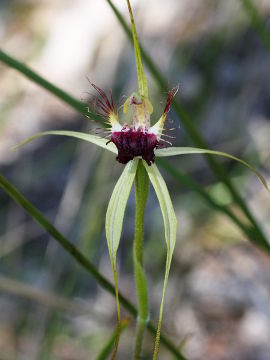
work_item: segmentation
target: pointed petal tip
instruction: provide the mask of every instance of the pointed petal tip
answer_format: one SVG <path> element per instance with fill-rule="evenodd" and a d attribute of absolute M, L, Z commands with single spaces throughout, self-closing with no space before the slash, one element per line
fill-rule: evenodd
<path fill-rule="evenodd" d="M 165 115 L 169 112 L 171 103 L 174 97 L 177 93 L 179 89 L 179 83 L 178 85 L 174 87 L 170 90 L 169 89 L 166 103 L 163 113 Z"/>

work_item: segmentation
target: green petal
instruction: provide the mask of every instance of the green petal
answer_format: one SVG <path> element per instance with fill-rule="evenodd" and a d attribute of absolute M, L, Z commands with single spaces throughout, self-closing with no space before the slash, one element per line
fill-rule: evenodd
<path fill-rule="evenodd" d="M 155 151 L 155 155 L 158 157 L 163 157 L 179 155 L 190 154 L 209 154 L 221 156 L 229 158 L 234 160 L 240 163 L 248 168 L 253 172 L 255 173 L 258 178 L 267 190 L 270 192 L 269 188 L 263 176 L 252 166 L 246 162 L 234 156 L 227 153 L 212 150 L 204 149 L 189 147 L 171 147 L 169 148 L 159 149 Z"/>
<path fill-rule="evenodd" d="M 160 206 L 163 218 L 165 231 L 165 236 L 167 248 L 166 268 L 165 273 L 160 309 L 158 325 L 155 344 L 153 359 L 157 359 L 159 347 L 161 326 L 162 320 L 163 311 L 165 295 L 168 279 L 171 262 L 176 240 L 177 220 L 166 184 L 156 165 L 154 164 L 148 166 L 144 160 L 143 163 L 148 173 L 151 182 L 155 190 Z"/>
<path fill-rule="evenodd" d="M 56 130 L 54 131 L 46 131 L 38 133 L 28 138 L 18 145 L 13 148 L 15 150 L 23 146 L 37 138 L 47 135 L 60 135 L 72 137 L 87 141 L 97 145 L 116 154 L 118 153 L 117 149 L 113 143 L 105 144 L 109 141 L 106 139 L 100 138 L 100 137 L 85 133 L 72 131 Z"/>
<path fill-rule="evenodd" d="M 131 23 L 133 39 L 136 62 L 138 81 L 138 86 L 139 94 L 143 97 L 148 98 L 148 90 L 147 83 L 145 75 L 143 68 L 141 56 L 140 48 L 136 32 L 135 24 L 131 7 L 130 2 L 131 1 L 127 0 L 128 9 L 129 9 Z"/>
<path fill-rule="evenodd" d="M 117 272 L 116 257 L 122 231 L 123 220 L 126 207 L 131 188 L 134 181 L 138 164 L 138 159 L 134 159 L 127 164 L 122 174 L 116 184 L 111 197 L 106 214 L 106 220 L 105 225 L 106 235 L 109 252 L 113 273 L 115 285 L 115 290 L 117 310 L 118 322 L 118 334 L 115 345 L 114 353 L 112 358 L 115 358 L 117 348 L 120 334 L 120 311 L 118 289 L 118 281 Z"/>

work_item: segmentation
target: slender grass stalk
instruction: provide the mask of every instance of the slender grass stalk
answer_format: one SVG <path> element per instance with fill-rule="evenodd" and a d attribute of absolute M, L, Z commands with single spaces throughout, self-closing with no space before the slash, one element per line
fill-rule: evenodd
<path fill-rule="evenodd" d="M 89 117 L 89 108 L 82 102 L 70 95 L 66 92 L 60 88 L 54 85 L 32 70 L 25 64 L 17 60 L 10 56 L 6 53 L 0 48 L 0 61 L 12 68 L 15 69 L 26 76 L 30 80 L 34 82 L 63 101 L 68 104 L 82 114 Z M 93 113 L 91 111 L 91 119 L 100 122 L 101 118 Z"/>
<path fill-rule="evenodd" d="M 234 200 L 238 205 L 254 228 L 251 232 L 257 237 L 254 241 L 263 247 L 267 246 L 268 242 L 256 220 L 250 211 L 247 205 L 233 185 L 224 168 L 210 155 L 204 155 L 210 167 L 218 179 L 220 179 L 226 186 L 229 190 Z M 196 128 L 195 123 L 188 113 L 180 103 L 174 99 L 172 102 L 176 113 L 186 129 L 190 137 L 196 145 L 202 148 L 209 148 L 209 146 Z M 159 70 L 145 50 L 141 46 L 141 52 L 143 60 L 162 91 L 167 91 L 167 83 Z M 115 6 L 111 0 L 106 0 L 112 9 L 127 35 L 131 43 L 133 44 L 132 33 L 129 27 L 119 11 Z"/>
<path fill-rule="evenodd" d="M 148 300 L 147 291 L 146 278 L 143 266 L 143 250 L 144 228 L 144 218 L 145 208 L 148 196 L 149 188 L 149 179 L 141 160 L 139 162 L 135 179 L 136 212 L 135 219 L 135 233 L 133 247 L 133 257 L 134 265 L 138 307 L 137 324 L 134 354 L 134 360 L 137 360 L 141 358 L 141 354 L 144 334 L 147 322 L 149 320 L 148 307 Z"/>
<path fill-rule="evenodd" d="M 241 4 L 242 3 L 243 7 L 247 14 L 251 22 L 251 23 L 257 32 L 265 47 L 270 54 L 270 33 L 268 29 L 267 28 L 266 23 L 263 19 L 258 10 L 255 4 L 250 0 L 240 0 Z"/>
<path fill-rule="evenodd" d="M 114 347 L 117 335 L 117 331 L 114 331 L 114 332 L 105 345 L 97 357 L 96 360 L 106 360 L 108 357 L 113 347 Z M 129 319 L 127 318 L 126 318 L 122 320 L 120 326 L 120 332 L 122 333 L 127 327 L 129 323 Z"/>
<path fill-rule="evenodd" d="M 117 272 L 116 268 L 114 268 L 113 273 L 114 277 L 115 291 L 116 302 L 117 312 L 117 323 L 116 334 L 113 352 L 111 359 L 112 360 L 114 360 L 116 357 L 117 352 L 120 338 L 121 332 L 121 318 L 120 311 L 119 296 L 118 283 Z"/>
<path fill-rule="evenodd" d="M 114 296 L 115 294 L 115 288 L 113 284 L 103 276 L 87 258 L 63 235 L 57 230 L 39 210 L 16 189 L 4 176 L 0 174 L 0 187 L 20 206 L 50 235 L 58 242 L 60 246 L 64 248 L 76 262 L 95 278 L 98 283 L 107 291 Z M 185 360 L 185 357 L 180 353 L 175 345 L 165 336 L 161 334 L 161 341 L 166 348 L 180 360 Z M 119 301 L 122 305 L 133 317 L 137 317 L 137 310 L 133 304 L 119 292 Z M 148 329 L 154 336 L 156 333 L 156 328 L 153 323 L 150 322 L 146 324 Z"/>

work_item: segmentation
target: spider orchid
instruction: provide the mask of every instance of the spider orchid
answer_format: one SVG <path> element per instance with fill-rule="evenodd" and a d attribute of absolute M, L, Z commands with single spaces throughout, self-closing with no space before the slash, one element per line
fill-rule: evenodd
<path fill-rule="evenodd" d="M 104 91 L 95 85 L 91 84 L 97 92 L 98 96 L 93 101 L 95 112 L 104 118 L 109 135 L 109 139 L 86 133 L 70 131 L 47 131 L 35 134 L 16 147 L 20 147 L 41 136 L 48 135 L 64 135 L 88 141 L 117 155 L 116 160 L 122 164 L 126 164 L 122 173 L 114 188 L 107 210 L 105 223 L 108 248 L 114 277 L 118 322 L 118 331 L 120 327 L 120 310 L 118 294 L 118 283 L 116 258 L 121 235 L 126 205 L 136 176 L 143 171 L 147 174 L 156 193 L 160 206 L 164 223 L 167 253 L 165 273 L 153 359 L 157 359 L 158 353 L 165 294 L 172 257 L 176 241 L 177 220 L 166 184 L 155 163 L 155 157 L 164 157 L 188 154 L 207 154 L 223 156 L 239 162 L 254 172 L 265 187 L 269 191 L 265 179 L 251 165 L 240 159 L 224 152 L 190 147 L 164 147 L 163 131 L 167 115 L 172 101 L 178 90 L 178 86 L 169 91 L 163 113 L 158 121 L 152 127 L 150 120 L 153 108 L 148 96 L 148 87 L 142 63 L 140 49 L 131 8 L 129 0 L 127 0 L 131 23 L 138 79 L 138 92 L 134 92 L 125 102 L 123 106 L 123 114 L 130 108 L 133 116 L 133 122 L 130 126 L 128 123 L 121 124 L 118 113 L 113 101 L 112 94 L 108 97 Z M 140 261 L 136 257 L 135 262 L 135 278 L 137 285 L 138 308 L 139 320 L 146 322 L 148 318 L 148 312 L 147 305 L 140 303 L 140 299 L 147 300 L 145 275 Z M 118 333 L 112 358 L 115 358 L 118 344 L 120 331 Z"/>

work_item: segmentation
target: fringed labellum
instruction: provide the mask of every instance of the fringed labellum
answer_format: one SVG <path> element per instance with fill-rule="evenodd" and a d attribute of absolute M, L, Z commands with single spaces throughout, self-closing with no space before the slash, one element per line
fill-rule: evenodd
<path fill-rule="evenodd" d="M 113 142 L 117 148 L 118 152 L 117 161 L 123 164 L 127 163 L 135 157 L 139 157 L 146 161 L 149 166 L 154 162 L 155 158 L 154 150 L 160 148 L 164 147 L 164 141 L 162 137 L 162 133 L 167 114 L 169 111 L 171 102 L 178 89 L 178 87 L 173 88 L 168 94 L 168 96 L 164 110 L 160 119 L 154 126 L 150 127 L 150 116 L 153 111 L 153 108 L 148 98 L 144 98 L 137 93 L 133 93 L 126 101 L 123 108 L 125 114 L 128 107 L 132 107 L 133 117 L 133 124 L 131 125 L 127 124 L 121 125 L 119 119 L 118 114 L 114 106 L 112 97 L 109 99 L 103 90 L 99 88 L 95 85 L 91 84 L 97 91 L 100 96 L 101 97 L 92 99 L 97 114 L 107 118 L 107 124 L 109 124 L 110 136 L 108 143 Z"/>

